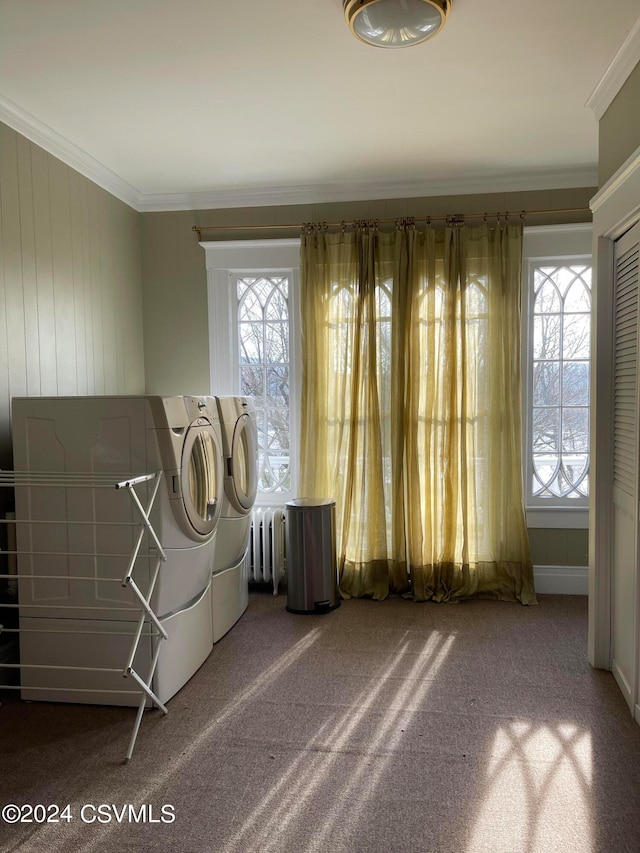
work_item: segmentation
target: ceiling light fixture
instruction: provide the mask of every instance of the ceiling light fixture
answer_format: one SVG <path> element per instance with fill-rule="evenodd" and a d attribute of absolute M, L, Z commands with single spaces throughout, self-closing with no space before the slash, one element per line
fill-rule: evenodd
<path fill-rule="evenodd" d="M 421 43 L 433 37 L 443 28 L 451 8 L 452 0 L 343 0 L 345 18 L 353 34 L 359 39 L 371 45 L 386 48 L 402 48 Z"/>

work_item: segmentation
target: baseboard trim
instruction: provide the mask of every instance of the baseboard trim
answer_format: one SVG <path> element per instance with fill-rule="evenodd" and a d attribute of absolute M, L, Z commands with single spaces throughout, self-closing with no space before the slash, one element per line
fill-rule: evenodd
<path fill-rule="evenodd" d="M 618 686 L 623 695 L 626 702 L 631 712 L 634 713 L 634 704 L 631 693 L 631 688 L 621 668 L 620 668 L 614 659 L 611 664 L 611 671 Z"/>
<path fill-rule="evenodd" d="M 536 592 L 542 594 L 588 595 L 588 566 L 534 566 L 534 580 Z"/>

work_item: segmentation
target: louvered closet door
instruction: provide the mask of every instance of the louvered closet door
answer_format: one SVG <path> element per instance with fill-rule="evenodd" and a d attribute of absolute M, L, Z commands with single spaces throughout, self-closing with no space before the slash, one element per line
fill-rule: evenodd
<path fill-rule="evenodd" d="M 638 652 L 636 639 L 638 574 L 639 474 L 639 442 L 640 418 L 638 401 L 639 381 L 639 270 L 640 222 L 615 243 L 613 425 L 612 590 L 612 671 L 633 712 L 638 700 Z"/>

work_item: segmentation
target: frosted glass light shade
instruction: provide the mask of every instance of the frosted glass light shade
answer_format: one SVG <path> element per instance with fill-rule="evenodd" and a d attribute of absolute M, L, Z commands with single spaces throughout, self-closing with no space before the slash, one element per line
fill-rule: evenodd
<path fill-rule="evenodd" d="M 401 48 L 418 44 L 432 37 L 443 27 L 451 7 L 451 0 L 344 0 L 344 11 L 346 20 L 355 36 L 368 44 L 386 48 Z"/>

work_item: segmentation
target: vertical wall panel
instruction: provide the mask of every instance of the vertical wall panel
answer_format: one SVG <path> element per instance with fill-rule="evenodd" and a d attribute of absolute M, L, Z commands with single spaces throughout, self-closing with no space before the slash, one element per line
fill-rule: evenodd
<path fill-rule="evenodd" d="M 86 364 L 87 382 L 87 394 L 95 393 L 95 376 L 93 342 L 93 312 L 92 273 L 91 230 L 89 212 L 90 208 L 89 199 L 89 184 L 84 180 L 81 185 L 82 237 L 83 267 L 82 282 L 85 316 L 85 344 L 84 359 Z"/>
<path fill-rule="evenodd" d="M 35 146 L 32 151 L 32 184 L 34 211 L 36 278 L 36 310 L 38 318 L 38 330 L 40 345 L 40 374 L 41 394 L 46 395 L 54 395 L 58 393 L 57 376 L 55 325 L 55 315 L 51 229 L 51 209 L 49 193 L 49 155 Z"/>
<path fill-rule="evenodd" d="M 140 215 L 0 122 L 0 364 L 0 467 L 10 467 L 10 401 L 12 396 L 57 394 L 144 393 Z"/>
<path fill-rule="evenodd" d="M 86 326 L 84 276 L 83 235 L 81 176 L 71 170 L 69 177 L 70 208 L 71 230 L 71 261 L 73 288 L 73 330 L 75 342 L 77 394 L 84 395 L 88 393 L 86 348 Z"/>
<path fill-rule="evenodd" d="M 25 342 L 26 382 L 25 393 L 28 397 L 41 394 L 40 369 L 40 345 L 37 300 L 36 258 L 34 212 L 33 207 L 31 143 L 22 136 L 17 136 L 17 168 L 19 188 L 20 246 L 22 261 L 22 294 L 24 313 L 23 322 Z M 0 397 L 0 407 L 3 401 Z"/>
<path fill-rule="evenodd" d="M 90 259 L 90 279 L 92 306 L 92 318 L 93 361 L 94 365 L 93 378 L 93 393 L 100 394 L 105 394 L 104 359 L 103 328 L 103 298 L 102 275 L 103 258 L 101 248 L 102 206 L 97 187 L 88 186 L 91 261 Z"/>
<path fill-rule="evenodd" d="M 74 300 L 72 269 L 71 215 L 69 187 L 69 169 L 62 162 L 50 157 L 49 166 L 50 204 L 54 311 L 53 323 L 56 349 L 57 379 L 57 393 L 64 396 L 77 394 L 78 387 L 76 365 Z"/>
<path fill-rule="evenodd" d="M 9 155 L 6 162 L 0 163 L 0 343 L 0 398 L 7 398 L 9 394 L 9 359 L 6 308 L 9 287 L 8 282 L 12 281 L 12 276 L 21 276 L 21 271 L 13 268 L 11 259 L 10 236 L 12 229 L 12 223 L 13 213 L 10 202 L 10 194 L 11 174 L 13 162 Z M 0 126 L 0 151 L 6 151 L 12 155 L 14 148 L 12 141 Z M 8 424 L 2 423 L 0 427 L 0 443 L 6 444 L 8 440 Z M 5 453 L 0 453 L 0 467 L 7 462 Z"/>
<path fill-rule="evenodd" d="M 10 142 L 11 157 L 2 166 L 1 188 L 3 233 L 3 263 L 6 281 L 21 280 L 23 276 L 20 237 L 19 194 L 16 141 L 14 137 Z M 26 359 L 24 329 L 24 308 L 22 288 L 5 287 L 6 338 L 8 393 L 12 395 L 24 394 L 26 389 Z"/>
<path fill-rule="evenodd" d="M 101 292 L 103 297 L 102 306 L 103 351 L 104 355 L 104 393 L 109 394 L 115 394 L 118 388 L 118 376 L 117 365 L 119 358 L 119 353 L 117 349 L 116 309 L 120 299 L 120 284 L 117 273 L 118 243 L 117 226 L 115 212 L 108 198 L 102 198 L 101 236 L 102 280 L 111 282 L 113 288 L 107 293 Z M 109 357 L 112 352 L 114 357 Z"/>

